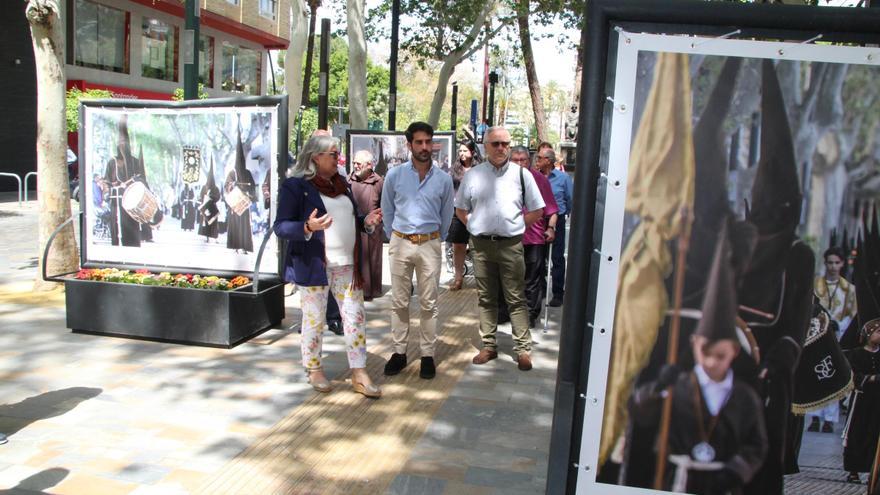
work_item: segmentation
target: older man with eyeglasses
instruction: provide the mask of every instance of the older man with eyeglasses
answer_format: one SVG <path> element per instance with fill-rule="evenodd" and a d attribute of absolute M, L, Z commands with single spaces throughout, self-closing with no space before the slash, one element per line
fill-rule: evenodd
<path fill-rule="evenodd" d="M 383 178 L 374 171 L 374 158 L 370 150 L 359 150 L 354 155 L 352 161 L 352 172 L 348 178 L 352 193 L 359 210 L 362 214 L 381 207 L 381 200 L 383 185 Z M 382 295 L 382 276 L 383 234 L 381 229 L 376 229 L 372 234 L 361 233 L 361 275 L 363 280 L 364 300 L 369 301 Z"/>
<path fill-rule="evenodd" d="M 573 185 L 571 177 L 563 170 L 561 171 L 555 168 L 556 156 L 551 145 L 547 143 L 542 143 L 537 154 L 535 163 L 537 170 L 543 174 L 549 181 L 559 211 L 557 217 L 555 232 L 555 237 L 552 242 L 551 258 L 552 264 L 551 274 L 552 278 L 552 298 L 548 305 L 552 307 L 559 307 L 563 304 L 565 275 L 566 219 L 571 210 Z"/>
<path fill-rule="evenodd" d="M 499 293 L 503 293 L 509 307 L 514 343 L 514 351 L 519 370 L 531 370 L 531 336 L 529 328 L 529 315 L 525 299 L 525 267 L 522 240 L 526 228 L 542 217 L 545 204 L 534 178 L 520 166 L 510 166 L 510 134 L 504 127 L 492 127 L 487 130 L 485 138 L 487 161 L 475 166 L 462 180 L 455 201 L 456 215 L 467 227 L 470 234 L 479 299 L 482 349 L 473 359 L 473 363 L 481 365 L 498 357 L 496 336 Z"/>

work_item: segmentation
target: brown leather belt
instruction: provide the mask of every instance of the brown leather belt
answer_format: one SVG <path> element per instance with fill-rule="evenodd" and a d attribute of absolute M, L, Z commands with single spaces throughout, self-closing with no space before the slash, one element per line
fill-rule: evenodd
<path fill-rule="evenodd" d="M 420 244 L 436 239 L 440 238 L 440 233 L 437 231 L 431 233 L 425 234 L 406 234 L 393 230 L 392 233 L 396 236 L 410 241 L 415 244 Z"/>

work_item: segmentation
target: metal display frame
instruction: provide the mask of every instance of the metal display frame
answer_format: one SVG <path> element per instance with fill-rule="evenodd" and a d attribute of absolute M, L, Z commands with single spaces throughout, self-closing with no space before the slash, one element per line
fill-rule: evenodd
<path fill-rule="evenodd" d="M 787 40 L 794 44 L 814 41 L 820 33 L 822 42 L 880 45 L 880 10 L 671 0 L 659 4 L 649 0 L 594 0 L 589 2 L 581 42 L 587 54 L 582 81 L 574 196 L 578 198 L 573 204 L 570 246 L 577 247 L 569 253 L 567 284 L 563 313 L 546 493 L 659 493 L 649 490 L 597 483 L 595 459 L 599 444 L 586 444 L 601 427 L 609 355 L 602 360 L 596 358 L 596 348 L 609 349 L 613 326 L 614 291 L 605 295 L 609 287 L 615 287 L 621 239 L 619 230 L 606 232 L 609 217 L 622 217 L 627 176 L 609 168 L 613 116 L 626 110 L 627 101 L 615 97 L 615 86 L 620 68 L 616 66 L 617 42 L 628 33 L 663 34 L 693 41 L 692 36 L 775 42 Z M 800 49 L 811 50 L 829 48 L 805 44 Z M 880 59 L 880 49 L 873 48 L 877 53 L 873 60 Z M 786 58 L 785 50 L 774 58 Z"/>

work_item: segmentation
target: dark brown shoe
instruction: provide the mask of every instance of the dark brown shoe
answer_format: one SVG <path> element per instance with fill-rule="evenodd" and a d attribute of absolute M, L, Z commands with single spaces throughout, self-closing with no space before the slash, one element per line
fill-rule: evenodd
<path fill-rule="evenodd" d="M 532 363 L 530 357 L 530 355 L 526 352 L 517 355 L 518 370 L 527 371 L 532 369 Z"/>
<path fill-rule="evenodd" d="M 472 363 L 480 365 L 485 364 L 491 360 L 496 359 L 498 356 L 497 352 L 494 349 L 484 348 L 472 359 Z"/>

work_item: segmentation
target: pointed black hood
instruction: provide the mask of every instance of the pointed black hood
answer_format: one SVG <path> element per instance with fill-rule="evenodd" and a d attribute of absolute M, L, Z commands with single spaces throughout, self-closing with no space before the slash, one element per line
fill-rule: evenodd
<path fill-rule="evenodd" d="M 782 94 L 773 63 L 766 58 L 762 65 L 762 103 L 760 157 L 751 195 L 751 208 L 749 220 L 757 227 L 762 235 L 791 231 L 793 233 L 800 220 L 802 197 L 790 128 Z"/>
<path fill-rule="evenodd" d="M 877 271 L 878 267 L 872 265 L 872 257 L 864 255 L 866 248 L 863 242 L 859 242 L 858 249 L 859 254 L 856 259 L 854 274 L 853 274 L 856 291 L 860 336 L 864 338 L 866 328 L 868 324 L 880 319 L 880 301 L 878 301 L 876 288 L 872 286 L 871 279 L 871 274 Z"/>
<path fill-rule="evenodd" d="M 133 158 L 131 150 L 130 140 L 127 123 L 127 115 L 122 114 L 118 122 L 118 127 L 117 148 L 118 156 L 121 157 L 130 162 Z"/>
<path fill-rule="evenodd" d="M 206 191 L 216 187 L 214 175 L 214 159 L 212 155 L 211 160 L 210 168 L 205 186 Z"/>
<path fill-rule="evenodd" d="M 686 264 L 684 306 L 695 308 L 701 303 L 711 264 L 714 245 L 721 225 L 730 214 L 727 198 L 727 152 L 726 139 L 723 133 L 723 125 L 730 109 L 742 58 L 728 56 L 721 70 L 707 102 L 695 127 L 693 136 L 695 169 L 694 208 L 695 213 Z"/>
<path fill-rule="evenodd" d="M 731 252 L 728 236 L 728 226 L 724 223 L 718 238 L 703 302 L 701 319 L 697 326 L 695 334 L 704 337 L 711 342 L 722 340 L 737 340 L 735 323 L 737 314 L 737 299 L 734 276 L 730 258 Z"/>
<path fill-rule="evenodd" d="M 769 313 L 776 313 L 781 290 L 781 281 L 800 217 L 801 205 L 801 194 L 790 129 L 779 84 L 772 62 L 763 60 L 761 154 L 752 191 L 748 220 L 758 229 L 758 240 L 742 286 L 739 292 L 740 304 Z"/>
<path fill-rule="evenodd" d="M 246 167 L 244 150 L 243 146 L 241 132 L 240 127 L 238 131 L 237 141 L 235 163 L 235 171 L 238 178 L 235 180 L 239 181 L 243 181 L 247 171 Z"/>

